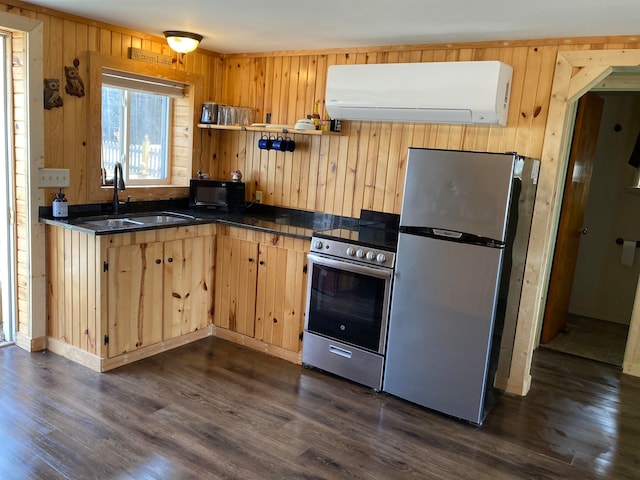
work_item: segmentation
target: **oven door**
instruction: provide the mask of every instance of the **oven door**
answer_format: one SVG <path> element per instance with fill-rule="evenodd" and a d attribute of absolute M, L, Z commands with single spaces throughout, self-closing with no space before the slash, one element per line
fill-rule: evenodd
<path fill-rule="evenodd" d="M 392 269 L 378 268 L 335 259 L 319 255 L 308 254 L 310 272 L 309 276 L 305 330 L 380 354 L 384 354 L 391 292 Z"/>

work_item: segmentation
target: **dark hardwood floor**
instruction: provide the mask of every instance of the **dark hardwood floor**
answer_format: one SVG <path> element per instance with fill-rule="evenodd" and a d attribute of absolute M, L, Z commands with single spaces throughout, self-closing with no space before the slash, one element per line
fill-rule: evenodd
<path fill-rule="evenodd" d="M 30 354 L 14 346 L 0 349 L 0 478 L 5 479 L 209 479 L 530 479 L 640 479 L 640 379 L 622 375 L 618 368 L 543 349 L 535 352 L 532 390 L 527 397 L 505 395 L 480 429 L 318 371 L 303 368 L 215 338 L 210 338 L 100 375 L 49 352 Z"/>

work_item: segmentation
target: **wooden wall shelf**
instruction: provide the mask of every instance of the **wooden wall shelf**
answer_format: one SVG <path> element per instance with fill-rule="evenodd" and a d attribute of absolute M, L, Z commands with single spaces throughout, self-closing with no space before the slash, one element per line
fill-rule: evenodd
<path fill-rule="evenodd" d="M 265 126 L 258 126 L 254 125 L 250 126 L 233 126 L 213 124 L 205 124 L 199 123 L 197 127 L 204 129 L 228 130 L 235 131 L 248 131 L 281 134 L 289 134 L 312 135 L 318 136 L 333 135 L 340 135 L 342 132 L 330 132 L 319 130 L 297 130 L 292 126 L 281 126 L 283 125 L 269 127 Z"/>

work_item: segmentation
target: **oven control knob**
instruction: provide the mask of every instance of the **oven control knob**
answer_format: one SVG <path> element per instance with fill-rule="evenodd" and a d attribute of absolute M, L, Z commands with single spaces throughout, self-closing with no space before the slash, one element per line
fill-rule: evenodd
<path fill-rule="evenodd" d="M 351 256 L 353 257 L 356 253 L 355 249 L 352 247 L 348 247 L 346 250 L 347 255 Z"/>
<path fill-rule="evenodd" d="M 318 249 L 322 249 L 323 245 L 323 242 L 319 240 L 317 240 L 314 245 L 314 248 Z"/>
<path fill-rule="evenodd" d="M 377 262 L 382 264 L 385 263 L 387 259 L 385 255 L 381 253 L 379 253 L 376 258 L 376 260 Z"/>
<path fill-rule="evenodd" d="M 366 254 L 366 256 L 367 260 L 371 261 L 375 260 L 376 256 L 374 252 L 370 251 L 369 250 Z"/>
<path fill-rule="evenodd" d="M 365 253 L 362 249 L 358 249 L 356 252 L 356 256 L 359 258 L 363 258 L 365 257 Z"/>

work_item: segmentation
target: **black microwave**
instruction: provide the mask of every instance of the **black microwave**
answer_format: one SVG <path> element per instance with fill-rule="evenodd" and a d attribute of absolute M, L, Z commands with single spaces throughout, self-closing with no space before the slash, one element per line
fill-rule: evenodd
<path fill-rule="evenodd" d="M 190 179 L 190 190 L 189 203 L 190 207 L 214 209 L 227 212 L 240 212 L 245 210 L 245 183 L 232 181 L 209 179 Z"/>

